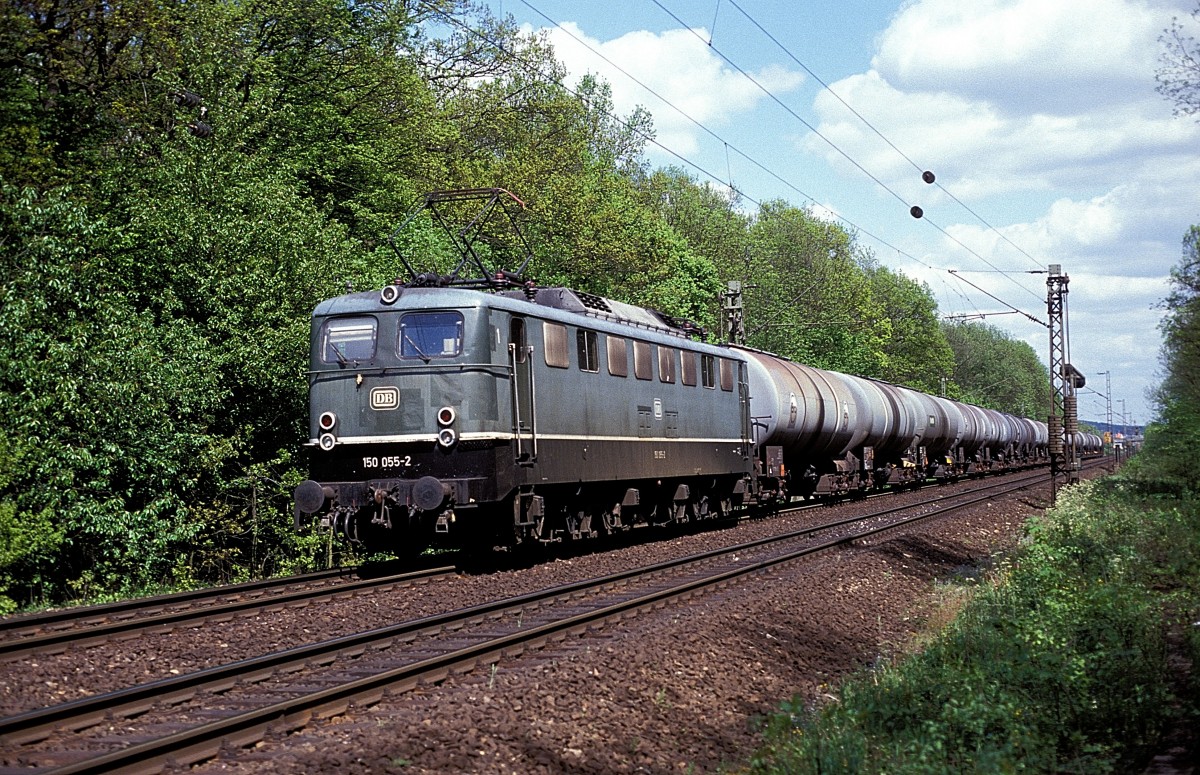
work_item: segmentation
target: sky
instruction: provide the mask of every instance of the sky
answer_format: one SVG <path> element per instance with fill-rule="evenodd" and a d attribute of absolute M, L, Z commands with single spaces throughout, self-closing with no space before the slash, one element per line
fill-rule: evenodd
<path fill-rule="evenodd" d="M 1029 344 L 1048 362 L 1048 330 L 1025 316 L 1047 321 L 1046 268 L 1056 263 L 1069 278 L 1067 308 L 1070 362 L 1088 379 L 1079 401 L 1081 419 L 1104 421 L 1108 393 L 1116 422 L 1144 423 L 1154 415 L 1151 392 L 1161 379 L 1159 328 L 1171 269 L 1181 261 L 1183 235 L 1200 217 L 1200 121 L 1178 116 L 1154 87 L 1164 48 L 1160 38 L 1175 20 L 1199 38 L 1198 0 L 809 0 L 803 3 L 760 0 L 486 0 L 492 11 L 546 35 L 569 74 L 567 86 L 590 72 L 610 82 L 617 114 L 626 115 L 639 106 L 653 114 L 656 135 L 646 154 L 652 167 L 677 165 L 699 180 L 739 191 L 749 212 L 760 202 L 781 199 L 843 223 L 880 263 L 930 286 L 943 316 L 973 316 Z M 932 186 L 921 179 L 926 169 L 936 176 Z M 920 220 L 909 214 L 913 204 L 925 212 Z"/>

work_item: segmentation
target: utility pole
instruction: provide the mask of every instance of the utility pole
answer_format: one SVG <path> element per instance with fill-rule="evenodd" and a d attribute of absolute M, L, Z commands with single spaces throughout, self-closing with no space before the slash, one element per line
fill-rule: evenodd
<path fill-rule="evenodd" d="M 1127 425 L 1126 403 L 1126 399 L 1119 399 L 1121 406 L 1122 432 L 1122 450 L 1124 458 L 1128 456 L 1129 444 Z"/>
<path fill-rule="evenodd" d="M 1052 390 L 1050 412 L 1048 419 L 1049 439 L 1049 452 L 1051 460 L 1051 500 L 1056 501 L 1059 474 L 1065 474 L 1067 483 L 1077 482 L 1079 469 L 1076 446 L 1078 423 L 1076 390 L 1084 385 L 1084 377 L 1070 364 L 1067 305 L 1069 276 L 1063 273 L 1060 264 L 1051 264 L 1049 268 L 1047 283 L 1047 303 L 1049 323 L 1049 360 Z"/>
<path fill-rule="evenodd" d="M 1106 388 L 1104 397 L 1106 400 L 1106 433 L 1109 439 L 1109 453 L 1113 452 L 1112 441 L 1115 436 L 1113 426 L 1113 422 L 1111 388 L 1111 371 L 1107 370 L 1104 372 L 1097 373 L 1106 377 Z"/>
<path fill-rule="evenodd" d="M 721 295 L 722 307 L 722 331 L 723 339 L 731 344 L 744 345 L 746 341 L 746 334 L 744 324 L 744 312 L 742 296 L 742 283 L 738 281 L 728 281 L 726 291 Z"/>

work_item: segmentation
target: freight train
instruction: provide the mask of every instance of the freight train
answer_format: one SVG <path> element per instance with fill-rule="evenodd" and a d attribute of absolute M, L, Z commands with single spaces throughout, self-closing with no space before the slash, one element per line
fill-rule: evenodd
<path fill-rule="evenodd" d="M 1047 463 L 1047 424 L 873 380 L 814 368 L 752 348 L 698 342 L 694 325 L 648 309 L 565 288 L 542 288 L 499 272 L 489 279 L 464 284 L 453 276 L 420 275 L 373 292 L 350 293 L 320 303 L 312 315 L 309 383 L 311 466 L 317 478 L 301 483 L 293 493 L 297 526 L 312 515 L 368 549 L 408 555 L 429 547 L 504 547 L 602 536 L 638 527 L 720 518 L 754 505 L 770 508 L 798 497 L 836 496 Z M 1100 451 L 1100 437 L 1083 433 L 1074 440 L 1084 453 Z"/>

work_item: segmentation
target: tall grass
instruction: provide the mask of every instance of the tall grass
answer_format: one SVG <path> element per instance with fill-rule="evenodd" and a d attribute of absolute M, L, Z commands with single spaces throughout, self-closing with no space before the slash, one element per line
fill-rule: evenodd
<path fill-rule="evenodd" d="M 1063 491 L 1056 508 L 1029 523 L 1026 544 L 1005 562 L 945 630 L 919 653 L 885 664 L 844 684 L 837 701 L 815 710 L 796 697 L 767 721 L 764 747 L 753 758 L 749 771 L 763 775 L 774 773 L 1110 772 L 1127 770 L 1155 748 L 1174 710 L 1166 657 L 1166 626 L 1196 620 L 1199 583 L 1200 525 L 1194 503 L 1137 496 L 1111 482 L 1082 484 Z M 1200 636 L 1187 626 L 1194 655 L 1200 656 Z"/>

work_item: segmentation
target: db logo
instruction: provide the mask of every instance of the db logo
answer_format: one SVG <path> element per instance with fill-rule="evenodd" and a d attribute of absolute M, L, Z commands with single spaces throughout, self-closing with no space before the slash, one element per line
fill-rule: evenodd
<path fill-rule="evenodd" d="M 390 387 L 377 387 L 372 389 L 370 395 L 370 405 L 372 409 L 379 410 L 392 410 L 397 408 L 399 404 L 399 391 L 397 387 L 392 386 Z"/>

